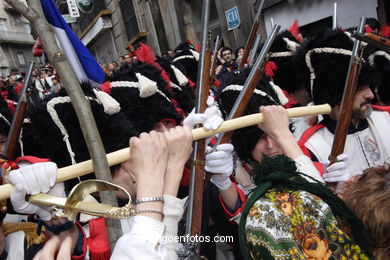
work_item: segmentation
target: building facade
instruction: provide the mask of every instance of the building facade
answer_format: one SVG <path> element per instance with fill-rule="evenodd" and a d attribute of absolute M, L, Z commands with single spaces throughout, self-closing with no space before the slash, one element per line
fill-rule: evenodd
<path fill-rule="evenodd" d="M 31 33 L 31 27 L 28 21 L 11 7 L 4 1 L 0 1 L 0 76 L 7 76 L 13 73 L 18 73 L 23 71 L 27 71 L 28 63 L 33 60 L 36 61 L 32 54 L 32 48 L 35 42 Z"/>
<path fill-rule="evenodd" d="M 297 0 L 291 1 L 274 1 L 273 5 L 266 5 L 264 11 L 264 18 L 266 30 L 268 33 L 272 30 L 271 25 L 271 19 L 275 23 L 280 24 L 282 29 L 288 29 L 293 23 L 295 19 L 297 19 L 301 28 L 302 33 L 306 36 L 312 35 L 317 31 L 326 27 L 331 28 L 334 8 L 334 3 L 337 3 L 337 25 L 342 28 L 356 27 L 358 25 L 360 17 L 372 17 L 378 19 L 378 0 L 312 0 Z"/>
<path fill-rule="evenodd" d="M 128 52 L 127 48 L 131 45 L 142 41 L 147 42 L 159 56 L 164 51 L 175 48 L 179 43 L 188 40 L 195 45 L 199 42 L 201 23 L 202 0 L 76 0 L 79 4 L 81 16 L 69 24 L 75 32 L 96 58 L 99 63 L 109 63 L 117 60 Z M 262 34 L 262 41 L 266 40 L 266 36 L 271 30 L 271 20 L 287 30 L 297 18 L 303 33 L 309 35 L 322 28 L 331 26 L 334 2 L 338 2 L 338 25 L 343 28 L 356 26 L 361 16 L 378 18 L 382 25 L 390 22 L 390 3 L 385 0 L 265 0 L 261 24 L 258 33 Z M 223 39 L 223 44 L 234 49 L 245 45 L 258 7 L 262 0 L 210 0 L 211 5 L 210 9 L 209 28 L 213 41 L 219 34 Z M 31 35 L 31 28 L 27 21 L 4 2 L 0 0 L 0 72 L 8 74 L 14 71 L 25 71 L 28 61 L 32 59 L 31 48 L 35 42 Z M 66 0 L 55 0 L 62 14 L 68 14 L 68 9 Z M 239 27 L 230 30 L 228 20 L 234 16 Z M 237 9 L 235 15 L 229 14 L 233 9 Z"/>
<path fill-rule="evenodd" d="M 174 48 L 183 41 L 188 40 L 195 45 L 200 39 L 202 0 L 180 0 L 81 0 L 94 2 L 94 9 L 88 13 L 82 13 L 75 24 L 71 25 L 99 62 L 108 63 L 127 53 L 126 47 L 145 40 L 157 54 Z M 264 5 L 262 18 L 263 22 L 259 29 L 263 42 L 271 29 L 271 21 L 281 25 L 282 29 L 288 29 L 297 18 L 304 34 L 310 35 L 321 28 L 332 26 L 333 2 L 338 2 L 338 25 L 343 28 L 356 26 L 361 16 L 377 18 L 382 24 L 389 23 L 388 3 L 383 0 L 266 0 Z M 218 34 L 222 36 L 224 45 L 234 49 L 245 45 L 248 36 L 258 7 L 262 0 L 211 0 L 209 27 L 214 40 Z M 237 8 L 240 22 L 238 28 L 229 30 L 227 11 Z M 60 3 L 65 0 L 56 0 Z"/>

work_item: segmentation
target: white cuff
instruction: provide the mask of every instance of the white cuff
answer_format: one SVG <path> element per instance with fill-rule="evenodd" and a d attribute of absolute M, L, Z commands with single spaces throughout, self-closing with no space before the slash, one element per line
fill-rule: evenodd
<path fill-rule="evenodd" d="M 230 187 L 232 182 L 229 177 L 230 176 L 214 175 L 213 175 L 210 180 L 219 190 L 226 190 Z"/>
<path fill-rule="evenodd" d="M 321 182 L 324 183 L 324 181 L 316 167 L 314 165 L 310 158 L 305 155 L 301 155 L 297 157 L 294 160 L 298 171 L 307 175 L 315 179 L 316 180 Z M 303 176 L 306 179 L 310 182 L 312 182 L 312 180 Z"/>
<path fill-rule="evenodd" d="M 157 246 L 160 241 L 161 237 L 163 234 L 165 228 L 165 224 L 159 221 L 153 219 L 149 217 L 140 215 L 135 215 L 133 221 L 132 228 L 130 232 L 131 237 L 132 236 L 137 236 L 138 242 L 142 241 L 148 244 L 154 248 Z"/>

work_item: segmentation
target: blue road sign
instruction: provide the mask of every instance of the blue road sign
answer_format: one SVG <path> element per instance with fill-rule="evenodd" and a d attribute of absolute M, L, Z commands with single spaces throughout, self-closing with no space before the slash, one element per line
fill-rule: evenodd
<path fill-rule="evenodd" d="M 238 9 L 237 7 L 234 7 L 226 11 L 225 12 L 226 19 L 228 28 L 229 31 L 238 28 L 240 25 L 240 19 Z"/>

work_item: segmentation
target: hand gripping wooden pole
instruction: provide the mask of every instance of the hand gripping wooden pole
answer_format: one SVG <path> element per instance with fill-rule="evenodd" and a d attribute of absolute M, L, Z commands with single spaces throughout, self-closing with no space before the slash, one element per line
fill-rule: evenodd
<path fill-rule="evenodd" d="M 264 119 L 261 113 L 254 114 L 245 116 L 226 121 L 216 130 L 206 130 L 203 128 L 199 128 L 192 130 L 193 138 L 194 141 L 209 137 L 218 133 L 235 130 L 260 123 Z M 61 182 L 78 177 L 86 175 L 93 172 L 93 167 L 92 160 L 88 160 L 77 164 L 58 169 L 56 183 Z M 322 114 L 329 114 L 332 108 L 327 104 L 321 105 L 293 108 L 287 109 L 289 118 L 308 116 L 312 116 Z M 109 166 L 112 166 L 124 162 L 130 158 L 130 148 L 125 148 L 106 155 Z M 13 190 L 13 186 L 10 184 L 0 185 L 0 201 L 9 198 Z"/>

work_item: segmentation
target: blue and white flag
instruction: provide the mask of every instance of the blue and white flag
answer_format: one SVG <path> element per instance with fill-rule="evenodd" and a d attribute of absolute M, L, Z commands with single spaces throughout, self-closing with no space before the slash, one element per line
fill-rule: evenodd
<path fill-rule="evenodd" d="M 63 18 L 53 0 L 41 0 L 42 7 L 47 20 L 50 24 L 54 26 L 57 39 L 58 44 L 59 42 L 60 47 L 65 54 L 71 65 L 77 77 L 80 82 L 90 80 L 101 83 L 105 80 L 105 75 L 102 69 L 86 47 L 70 28 Z"/>

